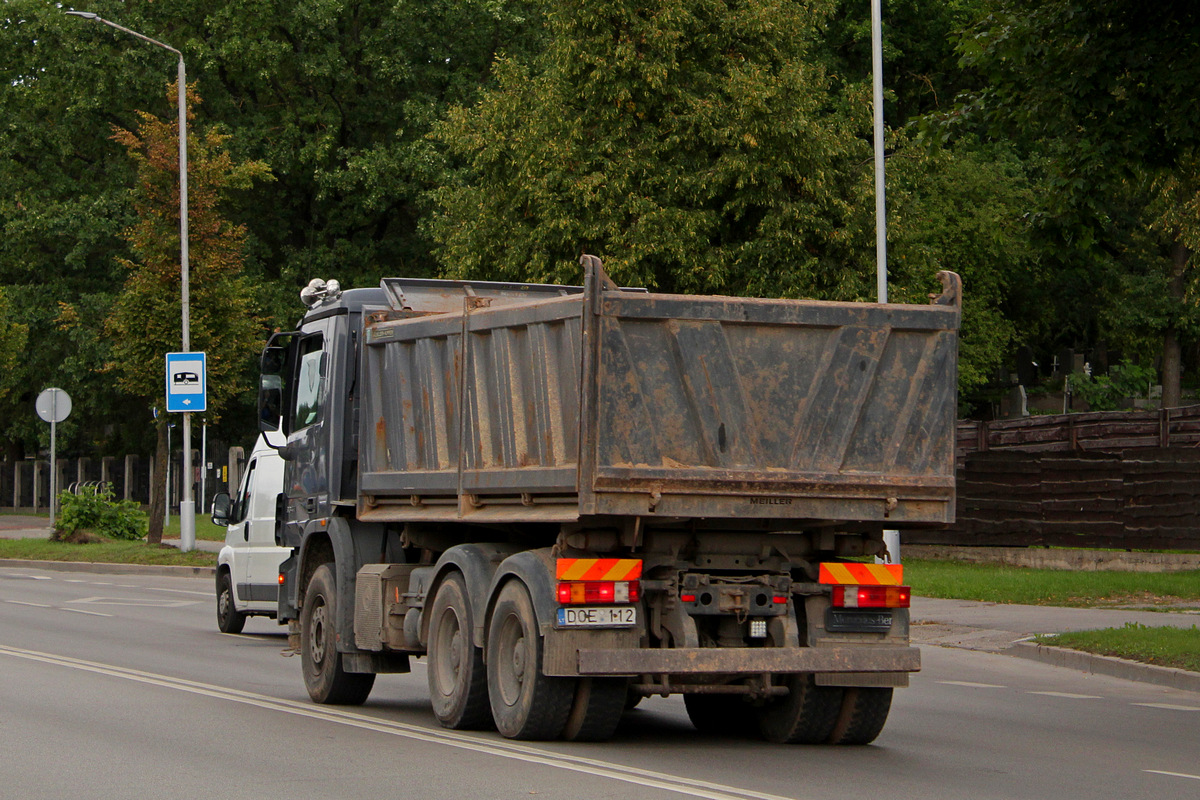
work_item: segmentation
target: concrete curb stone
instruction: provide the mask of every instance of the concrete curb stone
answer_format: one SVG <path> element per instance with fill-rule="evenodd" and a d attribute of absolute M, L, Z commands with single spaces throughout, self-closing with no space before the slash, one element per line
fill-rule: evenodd
<path fill-rule="evenodd" d="M 81 562 L 5 559 L 0 559 L 0 566 L 75 572 L 91 572 L 107 574 L 131 574 L 182 577 L 215 577 L 216 567 L 157 565 L 123 564 L 96 562 Z"/>
<path fill-rule="evenodd" d="M 1058 647 L 1028 642 L 1020 642 L 1003 652 L 1007 654 L 1064 668 L 1194 692 L 1200 692 L 1200 673 L 1158 666 Z"/>

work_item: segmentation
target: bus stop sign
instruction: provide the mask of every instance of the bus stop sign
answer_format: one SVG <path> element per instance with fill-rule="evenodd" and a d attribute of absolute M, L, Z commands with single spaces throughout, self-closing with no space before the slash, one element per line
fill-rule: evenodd
<path fill-rule="evenodd" d="M 206 412 L 206 354 L 202 352 L 166 353 L 166 411 L 171 412 Z"/>

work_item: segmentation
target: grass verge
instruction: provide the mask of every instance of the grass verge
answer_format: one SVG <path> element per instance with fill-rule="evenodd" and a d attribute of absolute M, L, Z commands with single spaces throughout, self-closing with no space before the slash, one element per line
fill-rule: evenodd
<path fill-rule="evenodd" d="M 1161 666 L 1200 672 L 1200 627 L 1178 628 L 1148 626 L 1129 622 L 1125 627 L 1092 631 L 1073 632 L 1035 637 L 1039 644 L 1058 646 Z"/>
<path fill-rule="evenodd" d="M 171 546 L 152 546 L 143 541 L 112 541 L 90 544 L 74 544 L 37 539 L 0 540 L 0 559 L 11 559 L 78 562 L 210 567 L 217 565 L 217 554 L 195 550 L 186 554 Z"/>
<path fill-rule="evenodd" d="M 226 528 L 213 525 L 209 515 L 196 514 L 195 535 L 197 540 L 218 541 L 225 541 Z M 181 539 L 181 517 L 177 514 L 172 514 L 169 525 L 165 526 L 163 537 L 169 539 Z"/>
<path fill-rule="evenodd" d="M 1014 604 L 1079 607 L 1182 606 L 1200 606 L 1200 571 L 1160 573 L 1130 572 L 1082 572 L 928 560 L 905 560 L 905 582 L 913 588 L 913 593 L 921 596 Z"/>

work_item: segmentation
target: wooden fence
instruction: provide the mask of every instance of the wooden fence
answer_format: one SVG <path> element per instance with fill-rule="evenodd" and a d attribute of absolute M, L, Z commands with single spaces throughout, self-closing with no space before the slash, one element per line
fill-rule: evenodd
<path fill-rule="evenodd" d="M 1051 546 L 1134 549 L 1200 549 L 1200 405 L 1157 411 L 1101 412 L 985 422 L 965 421 L 958 426 L 956 523 L 948 529 L 905 532 L 905 543 L 983 546 Z"/>

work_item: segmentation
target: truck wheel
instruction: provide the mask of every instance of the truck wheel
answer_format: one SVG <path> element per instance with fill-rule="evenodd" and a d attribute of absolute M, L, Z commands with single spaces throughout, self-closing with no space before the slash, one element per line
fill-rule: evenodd
<path fill-rule="evenodd" d="M 474 729 L 490 727 L 492 723 L 486 675 L 481 648 L 473 644 L 471 611 L 462 576 L 453 573 L 439 587 L 431 607 L 427 671 L 432 706 L 436 717 L 444 727 L 455 729 Z"/>
<path fill-rule="evenodd" d="M 231 579 L 229 572 L 223 571 L 218 574 L 216 581 L 216 590 L 217 600 L 216 604 L 218 628 L 222 633 L 237 634 L 242 631 L 247 617 L 245 613 L 239 612 L 236 608 Z"/>
<path fill-rule="evenodd" d="M 844 689 L 844 697 L 839 717 L 829 740 L 832 744 L 855 745 L 864 745 L 874 741 L 881 732 L 887 720 L 893 695 L 893 689 L 889 687 L 854 687 Z"/>
<path fill-rule="evenodd" d="M 684 704 L 689 718 L 696 729 L 704 734 L 743 735 L 751 733 L 754 728 L 754 709 L 741 695 L 711 694 L 684 694 Z"/>
<path fill-rule="evenodd" d="M 798 674 L 787 676 L 786 683 L 790 690 L 787 696 L 773 699 L 759 710 L 759 726 L 762 736 L 769 741 L 779 743 L 819 744 L 827 742 L 833 732 L 841 711 L 844 691 L 838 687 L 816 686 L 812 675 Z"/>
<path fill-rule="evenodd" d="M 307 587 L 301 612 L 300 651 L 305 684 L 310 696 L 315 702 L 323 704 L 358 705 L 365 702 L 373 686 L 375 675 L 370 673 L 348 673 L 342 667 L 340 654 L 336 648 L 336 585 L 332 564 L 325 563 L 316 569 Z"/>
<path fill-rule="evenodd" d="M 571 741 L 606 741 L 614 734 L 625 709 L 628 691 L 628 680 L 621 678 L 581 678 L 576 681 L 576 688 L 572 706 L 562 733 L 562 738 Z"/>
<path fill-rule="evenodd" d="M 531 598 L 523 584 L 515 580 L 506 583 L 498 597 L 489 625 L 487 648 L 487 675 L 490 704 L 497 729 L 507 738 L 533 740 L 548 740 L 557 738 L 565 724 L 574 698 L 574 680 L 567 678 L 545 676 L 542 672 L 543 647 Z"/>

